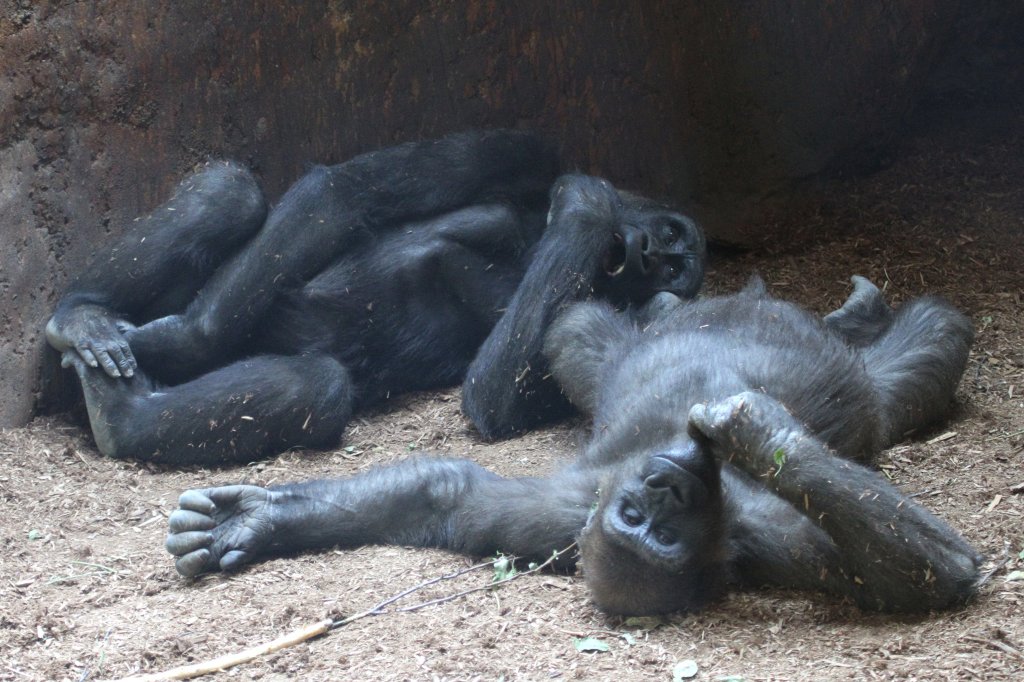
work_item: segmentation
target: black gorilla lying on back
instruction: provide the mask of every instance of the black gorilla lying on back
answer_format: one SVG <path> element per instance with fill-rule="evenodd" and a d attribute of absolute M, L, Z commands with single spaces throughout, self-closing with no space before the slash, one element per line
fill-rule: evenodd
<path fill-rule="evenodd" d="M 641 303 L 659 291 L 694 296 L 703 278 L 704 238 L 693 220 L 652 201 L 616 191 L 604 181 L 580 175 L 558 176 L 557 157 L 533 136 L 511 130 L 463 134 L 371 152 L 334 167 L 316 169 L 294 185 L 268 214 L 265 199 L 246 169 L 217 162 L 185 180 L 174 197 L 134 226 L 116 246 L 75 281 L 47 325 L 48 341 L 79 374 L 97 446 L 107 456 L 149 459 L 168 463 L 248 461 L 294 446 L 325 447 L 336 445 L 353 409 L 401 391 L 454 384 L 465 377 L 464 409 L 485 437 L 502 437 L 563 413 L 568 406 L 548 377 L 540 351 L 544 332 L 564 303 L 594 294 L 621 303 Z"/>
<path fill-rule="evenodd" d="M 415 458 L 345 480 L 322 480 L 271 487 L 232 486 L 185 492 L 172 516 L 166 546 L 182 575 L 237 568 L 262 556 L 305 549 L 382 543 L 443 548 L 477 556 L 501 551 L 539 562 L 578 538 L 585 579 L 598 606 L 611 613 L 641 614 L 701 608 L 731 585 L 769 584 L 820 590 L 851 598 L 864 609 L 919 611 L 959 605 L 975 592 L 981 558 L 955 531 L 859 462 L 944 414 L 964 368 L 973 333 L 968 319 L 938 298 L 919 298 L 893 311 L 870 282 L 855 277 L 855 292 L 842 308 L 821 321 L 790 304 L 771 298 L 758 280 L 736 295 L 689 302 L 661 293 L 636 312 L 616 312 L 606 302 L 575 303 L 553 323 L 543 348 L 553 374 L 571 401 L 594 417 L 590 442 L 576 460 L 546 478 L 505 479 L 465 460 Z"/>

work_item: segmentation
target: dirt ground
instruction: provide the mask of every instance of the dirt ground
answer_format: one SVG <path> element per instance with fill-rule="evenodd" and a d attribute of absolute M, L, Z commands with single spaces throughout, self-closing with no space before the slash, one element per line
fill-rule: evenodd
<path fill-rule="evenodd" d="M 848 275 L 860 273 L 883 286 L 893 302 L 926 292 L 940 292 L 970 314 L 977 328 L 977 341 L 949 423 L 882 454 L 878 463 L 896 484 L 952 523 L 985 554 L 992 575 L 975 602 L 958 611 L 913 618 L 867 614 L 823 596 L 769 590 L 732 595 L 701 614 L 623 622 L 595 611 L 578 576 L 529 575 L 505 586 L 419 610 L 369 617 L 312 641 L 213 676 L 217 679 L 671 679 L 678 662 L 695 662 L 698 680 L 827 679 L 1021 679 L 1024 672 L 1024 581 L 1011 578 L 1024 568 L 1024 273 L 1024 116 L 1013 112 L 940 112 L 925 119 L 903 138 L 888 166 L 867 177 L 820 181 L 780 203 L 765 225 L 775 237 L 755 252 L 719 256 L 708 275 L 710 292 L 731 291 L 757 270 L 774 291 L 824 313 L 838 306 L 849 292 Z M 244 649 L 323 618 L 356 613 L 406 588 L 470 565 L 466 559 L 435 551 L 372 547 L 268 561 L 237 574 L 182 581 L 162 548 L 166 519 L 185 488 L 243 481 L 261 484 L 326 475 L 345 475 L 422 451 L 469 457 L 504 474 L 538 473 L 574 453 L 584 434 L 581 422 L 566 423 L 501 444 L 482 444 L 458 412 L 458 391 L 399 398 L 388 410 L 355 418 L 339 451 L 289 453 L 239 469 L 170 471 L 99 457 L 87 434 L 71 421 L 51 417 L 0 434 L 0 543 L 0 680 L 97 680 L 158 671 Z M 489 571 L 476 571 L 408 597 L 406 605 L 490 582 Z M 574 638 L 595 637 L 607 645 L 607 652 L 577 652 Z"/>

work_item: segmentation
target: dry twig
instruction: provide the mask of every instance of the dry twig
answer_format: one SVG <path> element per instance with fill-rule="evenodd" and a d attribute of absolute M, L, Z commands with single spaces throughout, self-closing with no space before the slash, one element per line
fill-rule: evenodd
<path fill-rule="evenodd" d="M 122 678 L 116 682 L 161 682 L 169 680 L 185 680 L 221 671 L 253 660 L 261 656 L 278 651 L 315 638 L 335 629 L 370 616 L 413 611 L 429 606 L 448 602 L 479 591 L 494 589 L 526 575 L 536 573 L 551 565 L 558 558 L 573 550 L 577 546 L 575 541 L 564 549 L 554 552 L 546 561 L 523 572 L 517 572 L 503 579 L 478 587 L 465 590 L 410 606 L 386 611 L 386 607 L 417 591 L 440 582 L 451 580 L 476 570 L 492 566 L 504 557 L 478 564 L 422 582 L 382 601 L 370 608 L 351 616 L 339 619 L 325 619 L 298 629 L 267 643 L 249 648 L 242 651 L 195 664 L 174 668 L 163 672 Z"/>

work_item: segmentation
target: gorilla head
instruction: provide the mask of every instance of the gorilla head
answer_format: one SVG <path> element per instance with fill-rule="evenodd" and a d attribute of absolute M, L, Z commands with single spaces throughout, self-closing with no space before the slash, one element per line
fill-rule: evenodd
<path fill-rule="evenodd" d="M 723 506 L 718 467 L 714 459 L 690 441 L 671 451 L 638 458 L 630 458 L 632 465 L 619 470 L 601 487 L 598 504 L 580 537 L 585 580 L 597 605 L 608 613 L 628 615 L 697 610 L 724 591 L 725 566 Z"/>

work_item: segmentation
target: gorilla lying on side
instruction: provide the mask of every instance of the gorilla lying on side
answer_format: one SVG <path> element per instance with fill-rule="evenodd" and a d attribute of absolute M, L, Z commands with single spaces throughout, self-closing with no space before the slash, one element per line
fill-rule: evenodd
<path fill-rule="evenodd" d="M 548 325 L 565 303 L 595 295 L 622 303 L 642 304 L 659 290 L 692 297 L 702 284 L 705 239 L 693 220 L 656 202 L 615 190 L 606 182 L 582 175 L 557 176 L 559 162 L 550 149 L 530 134 L 512 131 L 484 131 L 407 144 L 362 155 L 336 166 L 315 169 L 294 185 L 271 211 L 250 173 L 234 164 L 215 163 L 186 179 L 172 199 L 133 226 L 105 257 L 98 258 L 69 288 L 46 328 L 48 341 L 79 374 L 96 446 L 107 456 L 146 459 L 172 464 L 250 461 L 292 447 L 334 447 L 353 410 L 402 391 L 465 383 L 463 408 L 486 438 L 503 437 L 565 413 L 569 407 L 545 369 L 540 349 Z"/>
<path fill-rule="evenodd" d="M 893 311 L 869 281 L 855 277 L 855 291 L 842 308 L 820 321 L 793 305 L 770 297 L 758 279 L 736 295 L 686 302 L 662 293 L 634 313 L 620 313 L 604 302 L 575 303 L 553 323 L 543 347 L 554 375 L 571 401 L 594 417 L 591 440 L 577 459 L 549 477 L 506 479 L 465 460 L 414 458 L 348 479 L 311 481 L 271 487 L 231 486 L 185 492 L 170 519 L 166 546 L 183 576 L 236 568 L 266 555 L 305 549 L 382 543 L 443 548 L 475 556 L 500 551 L 539 562 L 578 538 L 586 582 L 598 607 L 615 614 L 640 614 L 699 609 L 730 586 L 769 584 L 819 590 L 850 598 L 863 608 L 887 611 L 920 611 L 950 607 L 968 600 L 977 587 L 981 557 L 955 531 L 859 462 L 944 414 L 965 366 L 973 331 L 968 320 L 940 298 L 918 298 Z"/>

